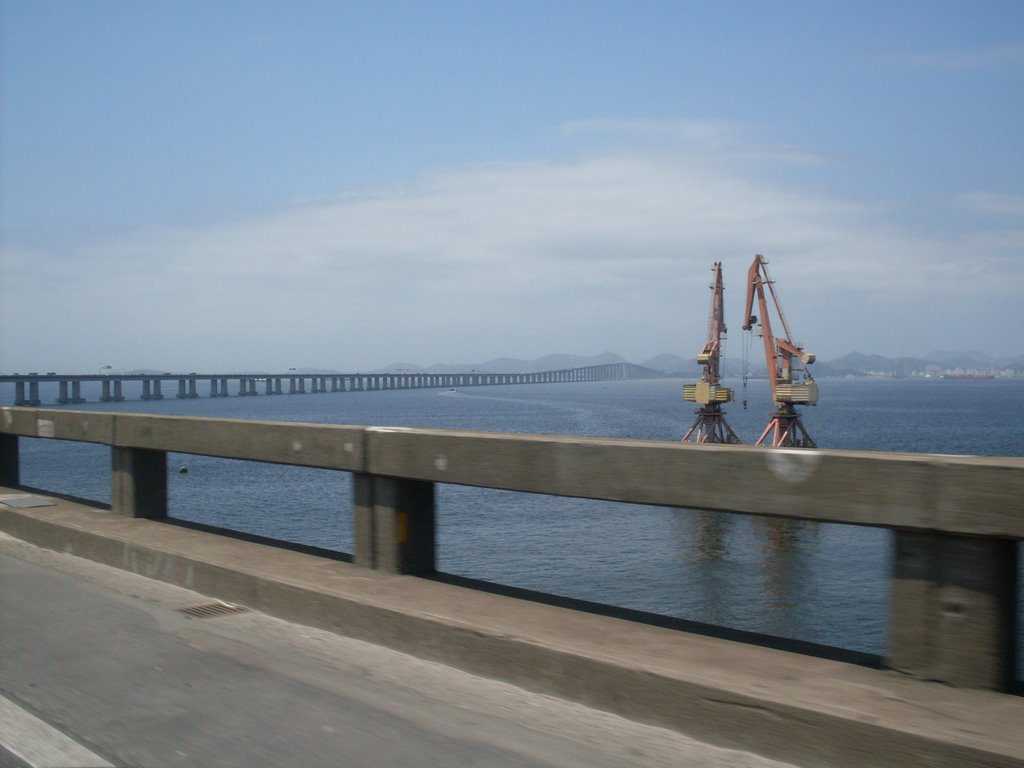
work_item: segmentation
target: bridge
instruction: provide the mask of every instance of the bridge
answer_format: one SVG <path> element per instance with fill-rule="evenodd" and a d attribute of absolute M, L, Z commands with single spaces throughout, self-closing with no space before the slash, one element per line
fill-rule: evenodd
<path fill-rule="evenodd" d="M 539 692 L 577 701 L 728 747 L 813 766 L 940 765 L 1024 766 L 1024 699 L 1016 695 L 1020 545 L 1024 537 L 1024 459 L 694 445 L 647 441 L 245 421 L 0 407 L 0 529 L 25 541 L 94 560 L 280 617 L 374 643 Z M 875 668 L 701 633 L 685 632 L 459 586 L 437 578 L 434 497 L 436 483 L 882 528 L 892 532 L 887 647 Z M 174 524 L 168 518 L 168 452 L 322 468 L 353 474 L 354 553 L 348 563 Z M 59 439 L 103 444 L 111 448 L 111 504 L 109 510 L 20 487 L 20 440 Z"/>
<path fill-rule="evenodd" d="M 453 388 L 504 385 L 562 383 L 657 378 L 664 374 L 644 367 L 628 363 L 613 363 L 539 372 L 490 373 L 473 371 L 458 373 L 300 373 L 293 371 L 281 374 L 255 373 L 137 373 L 65 374 L 32 372 L 0 375 L 0 384 L 13 384 L 15 388 L 15 406 L 41 406 L 40 385 L 46 383 L 57 384 L 56 404 L 80 404 L 86 402 L 81 385 L 88 382 L 101 384 L 101 402 L 116 402 L 125 400 L 126 383 L 137 384 L 141 400 L 159 400 L 165 398 L 164 383 L 176 384 L 176 397 L 182 399 L 199 398 L 202 391 L 210 397 L 229 397 L 233 388 L 238 396 L 270 395 L 436 388 Z"/>

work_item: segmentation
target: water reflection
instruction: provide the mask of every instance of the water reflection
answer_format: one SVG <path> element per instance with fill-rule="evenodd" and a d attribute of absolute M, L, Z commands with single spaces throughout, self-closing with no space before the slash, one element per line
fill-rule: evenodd
<path fill-rule="evenodd" d="M 763 544 L 763 592 L 766 604 L 766 621 L 769 633 L 790 636 L 803 636 L 808 622 L 807 607 L 809 603 L 807 594 L 814 582 L 814 575 L 806 557 L 807 541 L 816 529 L 816 524 L 805 521 L 781 518 L 754 518 L 751 523 Z"/>
<path fill-rule="evenodd" d="M 819 525 L 813 522 L 778 518 L 762 518 L 718 512 L 678 510 L 674 518 L 674 530 L 682 581 L 679 587 L 683 610 L 694 620 L 791 637 L 803 636 L 812 622 L 809 595 L 814 590 L 813 551 Z"/>
<path fill-rule="evenodd" d="M 696 560 L 703 562 L 719 560 L 725 552 L 726 546 L 726 538 L 729 522 L 729 516 L 725 514 L 703 511 L 698 511 L 696 515 L 697 526 L 696 545 Z"/>

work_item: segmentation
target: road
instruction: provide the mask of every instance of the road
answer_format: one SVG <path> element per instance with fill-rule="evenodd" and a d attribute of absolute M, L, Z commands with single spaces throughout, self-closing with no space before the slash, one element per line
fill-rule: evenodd
<path fill-rule="evenodd" d="M 747 753 L 713 747 L 672 732 L 463 672 L 369 644 L 248 611 L 197 619 L 180 610 L 215 602 L 203 595 L 64 554 L 46 551 L 0 533 L 0 692 L 7 701 L 1 700 L 0 741 L 9 748 L 0 761 L 3 765 L 160 766 L 426 766 L 551 767 L 694 766 L 717 768 L 781 768 L 784 764 Z"/>

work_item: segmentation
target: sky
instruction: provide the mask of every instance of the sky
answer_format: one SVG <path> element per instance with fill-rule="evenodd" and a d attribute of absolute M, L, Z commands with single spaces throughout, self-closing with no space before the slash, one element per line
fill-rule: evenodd
<path fill-rule="evenodd" d="M 756 253 L 764 254 L 795 341 L 825 360 L 851 352 L 920 356 L 934 350 L 976 350 L 995 356 L 1024 355 L 1024 2 L 606 2 L 602 0 L 425 2 L 0 0 L 0 371 L 94 372 L 103 369 L 282 371 L 292 367 L 368 370 L 399 361 L 422 365 L 614 351 L 637 363 L 666 352 L 692 357 L 705 341 L 713 262 L 723 262 L 729 355 L 740 354 L 747 269 Z"/>

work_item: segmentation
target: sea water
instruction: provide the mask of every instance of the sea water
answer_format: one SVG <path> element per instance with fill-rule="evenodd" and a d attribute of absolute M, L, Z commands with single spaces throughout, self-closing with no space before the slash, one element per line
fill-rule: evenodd
<path fill-rule="evenodd" d="M 667 616 L 876 654 L 883 652 L 891 534 L 885 530 L 438 485 L 438 569 L 454 575 Z M 75 409 L 305 422 L 497 431 L 678 441 L 694 419 L 692 404 L 681 401 L 681 380 L 663 379 L 426 390 L 410 390 L 84 404 Z M 1024 380 L 954 381 L 935 379 L 821 379 L 821 405 L 803 409 L 805 426 L 821 448 L 951 454 L 1024 456 Z M 170 510 L 173 517 L 344 552 L 352 552 L 351 479 L 348 473 L 174 454 L 169 457 Z M 22 441 L 22 481 L 27 485 L 109 502 L 109 448 L 46 439 Z M 728 421 L 745 442 L 753 442 L 767 422 L 771 407 L 766 380 L 754 380 L 745 388 L 735 381 L 737 400 L 726 408 Z M 98 394 L 85 386 L 83 394 L 95 401 Z M 43 386 L 44 401 L 56 398 Z"/>

